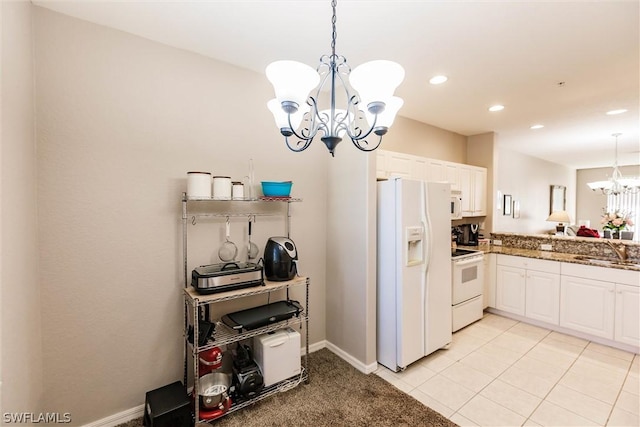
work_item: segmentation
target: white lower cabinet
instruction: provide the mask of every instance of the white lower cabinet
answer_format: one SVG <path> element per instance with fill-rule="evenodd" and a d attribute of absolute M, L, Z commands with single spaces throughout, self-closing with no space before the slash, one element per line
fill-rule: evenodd
<path fill-rule="evenodd" d="M 505 311 L 556 325 L 559 323 L 560 287 L 560 266 L 558 262 L 503 255 L 498 255 L 496 270 L 497 274 L 496 301 L 496 308 Z"/>
<path fill-rule="evenodd" d="M 496 308 L 511 313 L 521 315 L 525 314 L 525 269 L 501 265 L 497 265 L 496 271 L 497 275 L 496 292 Z"/>
<path fill-rule="evenodd" d="M 614 339 L 615 284 L 613 283 L 579 277 L 563 276 L 561 283 L 560 325 L 564 327 L 596 336 L 609 339 Z"/>
<path fill-rule="evenodd" d="M 561 325 L 576 330 L 640 348 L 640 273 L 635 271 L 562 263 Z"/>
<path fill-rule="evenodd" d="M 615 333 L 614 340 L 628 344 L 638 346 L 640 345 L 640 288 L 636 286 L 632 286 L 621 284 L 616 284 L 615 305 Z"/>
<path fill-rule="evenodd" d="M 553 324 L 558 325 L 560 314 L 560 275 L 546 272 L 528 270 L 526 280 L 526 291 L 525 316 L 531 318 Z"/>
<path fill-rule="evenodd" d="M 640 348 L 640 272 L 636 271 L 545 260 L 500 254 L 496 254 L 495 281 L 495 308 L 504 312 L 516 314 L 525 318 L 541 321 L 551 325 L 558 325 L 566 329 L 611 341 L 611 345 L 618 343 Z"/>
<path fill-rule="evenodd" d="M 484 277 L 483 300 L 483 309 L 489 307 L 496 308 L 496 254 L 489 253 L 485 253 L 483 261 L 484 263 Z"/>

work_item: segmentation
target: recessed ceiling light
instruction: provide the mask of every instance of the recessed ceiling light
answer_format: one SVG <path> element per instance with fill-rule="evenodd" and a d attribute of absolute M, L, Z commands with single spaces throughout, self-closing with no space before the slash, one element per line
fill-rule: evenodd
<path fill-rule="evenodd" d="M 439 75 L 432 77 L 429 81 L 430 84 L 436 85 L 441 84 L 447 81 L 448 79 L 448 77 L 443 75 Z"/>
<path fill-rule="evenodd" d="M 502 105 L 494 105 L 489 108 L 489 111 L 494 112 L 500 111 L 504 109 L 505 107 Z"/>
<path fill-rule="evenodd" d="M 611 110 L 605 113 L 608 115 L 615 115 L 624 113 L 628 111 L 627 109 L 618 109 L 614 110 Z"/>
<path fill-rule="evenodd" d="M 544 125 L 540 124 L 537 124 L 533 125 L 529 128 L 534 130 L 536 129 L 539 129 L 544 127 Z"/>

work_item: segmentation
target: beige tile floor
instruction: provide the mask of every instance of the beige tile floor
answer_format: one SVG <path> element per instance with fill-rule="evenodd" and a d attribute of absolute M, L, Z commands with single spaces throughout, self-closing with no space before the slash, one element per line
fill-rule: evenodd
<path fill-rule="evenodd" d="M 486 313 L 481 320 L 455 333 L 448 349 L 440 350 L 409 366 L 406 370 L 396 373 L 380 365 L 376 373 L 395 386 L 461 426 L 640 426 L 640 368 L 638 355 L 495 315 Z"/>

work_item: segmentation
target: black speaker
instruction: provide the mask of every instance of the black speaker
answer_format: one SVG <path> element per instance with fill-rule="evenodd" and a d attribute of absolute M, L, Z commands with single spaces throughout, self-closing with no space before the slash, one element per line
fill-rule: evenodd
<path fill-rule="evenodd" d="M 189 427 L 193 426 L 193 419 L 190 402 L 183 384 L 179 381 L 175 382 L 146 393 L 143 423 L 144 427 Z"/>

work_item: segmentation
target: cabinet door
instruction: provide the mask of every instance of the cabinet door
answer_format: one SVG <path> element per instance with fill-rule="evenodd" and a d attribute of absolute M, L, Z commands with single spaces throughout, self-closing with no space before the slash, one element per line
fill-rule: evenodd
<path fill-rule="evenodd" d="M 387 152 L 383 150 L 376 150 L 376 179 L 383 179 L 388 178 L 388 174 L 386 162 Z"/>
<path fill-rule="evenodd" d="M 452 163 L 444 163 L 443 166 L 444 171 L 445 181 L 450 183 L 452 190 L 460 191 L 460 169 L 458 164 Z"/>
<path fill-rule="evenodd" d="M 508 312 L 521 315 L 525 315 L 525 270 L 523 269 L 498 265 L 496 269 L 497 276 L 496 291 L 496 308 Z"/>
<path fill-rule="evenodd" d="M 477 169 L 473 171 L 473 186 L 474 190 L 473 209 L 474 215 L 478 216 L 482 216 L 486 215 L 486 200 L 487 196 L 486 187 L 487 171 L 483 168 L 481 169 Z"/>
<path fill-rule="evenodd" d="M 615 300 L 614 295 L 615 285 L 612 283 L 568 276 L 562 276 L 561 281 L 560 306 L 560 325 L 574 330 L 609 339 L 614 339 L 614 308 Z"/>
<path fill-rule="evenodd" d="M 557 325 L 559 324 L 560 302 L 560 275 L 537 271 L 527 270 L 526 275 L 526 302 L 525 313 L 526 317 Z"/>
<path fill-rule="evenodd" d="M 624 343 L 636 346 L 640 346 L 640 288 L 628 285 L 616 284 L 615 309 L 615 340 Z"/>
<path fill-rule="evenodd" d="M 445 166 L 444 162 L 438 160 L 432 159 L 428 159 L 427 166 L 427 182 L 447 182 L 445 170 Z"/>
<path fill-rule="evenodd" d="M 462 212 L 463 216 L 474 216 L 473 208 L 474 194 L 474 190 L 472 180 L 473 178 L 471 169 L 466 167 L 460 167 L 459 170 L 460 186 L 460 190 L 462 194 Z"/>
<path fill-rule="evenodd" d="M 419 180 L 427 180 L 427 162 L 425 158 L 418 157 L 414 157 L 412 160 L 411 169 L 411 173 L 412 179 Z"/>
<path fill-rule="evenodd" d="M 406 154 L 393 152 L 386 152 L 386 165 L 387 173 L 389 177 L 400 177 L 404 178 L 411 179 L 412 175 L 412 160 L 411 156 Z"/>
<path fill-rule="evenodd" d="M 496 306 L 496 254 L 489 253 L 484 255 L 484 278 L 483 301 L 483 309 L 488 307 L 495 308 Z"/>

